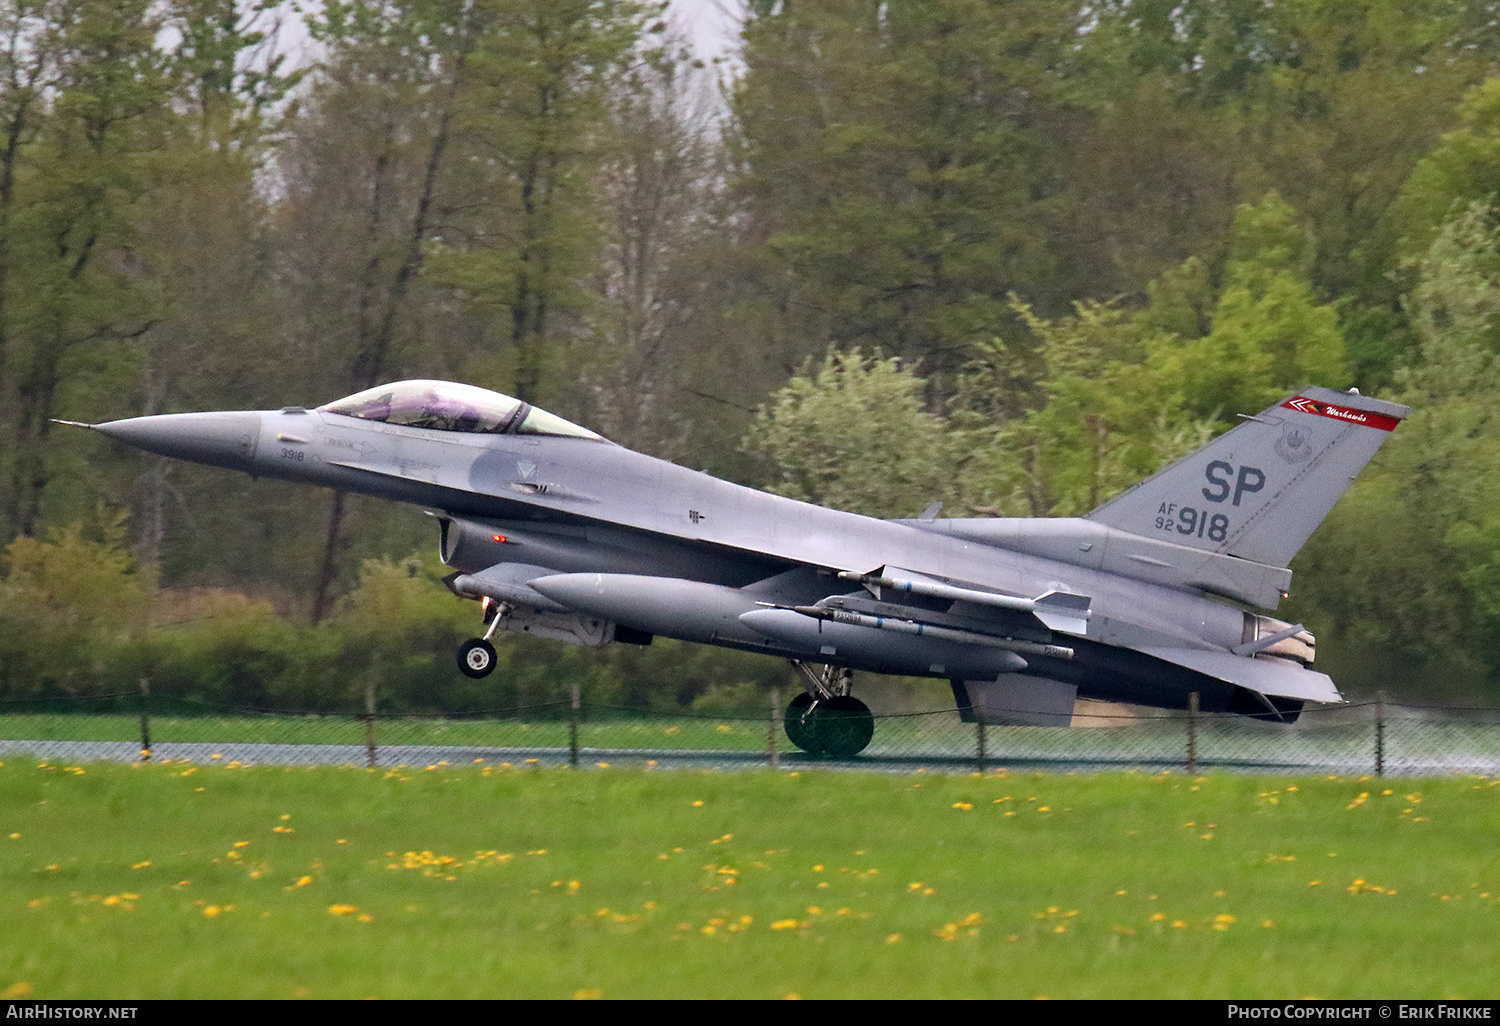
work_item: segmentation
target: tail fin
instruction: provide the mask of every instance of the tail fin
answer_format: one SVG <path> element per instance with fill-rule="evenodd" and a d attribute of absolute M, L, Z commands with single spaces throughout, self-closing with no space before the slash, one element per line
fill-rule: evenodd
<path fill-rule="evenodd" d="M 1275 567 L 1285 567 L 1408 411 L 1404 405 L 1313 386 L 1257 415 L 1092 512 L 1086 519 L 1129 533 L 1250 560 Z"/>

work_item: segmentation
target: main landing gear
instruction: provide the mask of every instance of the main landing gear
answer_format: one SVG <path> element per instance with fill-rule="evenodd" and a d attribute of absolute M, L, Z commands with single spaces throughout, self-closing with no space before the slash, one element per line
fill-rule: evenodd
<path fill-rule="evenodd" d="M 483 637 L 468 640 L 461 644 L 457 651 L 457 666 L 463 674 L 474 679 L 484 678 L 494 670 L 497 658 L 496 651 L 490 640 L 508 609 L 504 603 L 494 603 L 487 598 L 483 602 L 483 620 L 490 625 Z"/>
<path fill-rule="evenodd" d="M 825 666 L 821 672 L 815 672 L 798 659 L 789 661 L 807 678 L 809 688 L 792 699 L 786 711 L 784 721 L 785 732 L 792 743 L 810 754 L 837 759 L 851 758 L 865 749 L 873 737 L 874 727 L 873 715 L 867 705 L 849 693 L 852 682 L 852 672 L 846 668 Z"/>

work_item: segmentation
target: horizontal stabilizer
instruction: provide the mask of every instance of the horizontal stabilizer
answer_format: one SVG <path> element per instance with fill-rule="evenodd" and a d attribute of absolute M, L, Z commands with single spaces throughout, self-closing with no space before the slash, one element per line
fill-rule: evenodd
<path fill-rule="evenodd" d="M 1344 701 L 1328 675 L 1303 668 L 1289 661 L 1271 658 L 1261 659 L 1243 657 L 1220 651 L 1157 647 L 1143 647 L 1138 650 L 1147 655 L 1244 688 L 1264 695 L 1303 701 L 1338 703 Z"/>

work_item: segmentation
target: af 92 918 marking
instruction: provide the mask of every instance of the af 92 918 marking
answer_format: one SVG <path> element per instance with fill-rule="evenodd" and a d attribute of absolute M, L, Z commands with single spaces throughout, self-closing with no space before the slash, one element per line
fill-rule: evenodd
<path fill-rule="evenodd" d="M 1154 525 L 1158 530 L 1203 538 L 1216 542 L 1226 541 L 1229 522 L 1227 515 L 1170 503 L 1164 503 L 1160 506 Z"/>

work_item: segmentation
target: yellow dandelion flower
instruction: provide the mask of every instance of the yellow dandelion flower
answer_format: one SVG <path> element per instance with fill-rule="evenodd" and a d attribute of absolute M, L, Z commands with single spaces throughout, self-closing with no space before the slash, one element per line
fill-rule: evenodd
<path fill-rule="evenodd" d="M 901 933 L 890 933 L 885 939 L 886 944 L 894 944 L 900 942 L 902 938 Z"/>

